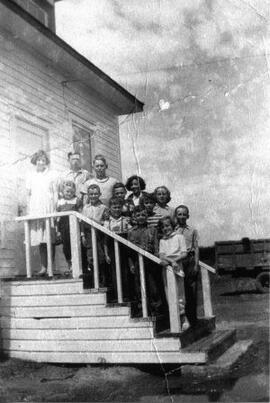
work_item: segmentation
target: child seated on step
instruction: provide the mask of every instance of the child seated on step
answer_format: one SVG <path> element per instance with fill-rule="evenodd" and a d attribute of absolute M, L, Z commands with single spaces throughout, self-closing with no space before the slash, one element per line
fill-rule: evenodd
<path fill-rule="evenodd" d="M 70 180 L 65 180 L 62 185 L 62 196 L 59 200 L 58 198 L 56 210 L 58 212 L 76 211 L 80 211 L 82 204 L 80 199 L 76 195 L 76 187 L 74 182 Z M 72 272 L 71 250 L 70 239 L 70 235 L 69 216 L 63 216 L 58 218 L 57 229 L 57 237 L 59 241 L 61 240 L 63 244 L 63 252 L 68 265 L 68 270 L 63 274 L 68 275 Z"/>
<path fill-rule="evenodd" d="M 187 256 L 182 262 L 185 276 L 184 281 L 186 300 L 186 306 L 185 308 L 187 317 L 191 326 L 195 326 L 197 322 L 197 288 L 198 284 L 199 262 L 199 250 L 198 239 L 199 241 L 198 231 L 186 223 L 189 218 L 189 210 L 187 206 L 183 205 L 179 205 L 175 210 L 175 215 L 177 223 L 176 227 L 176 231 L 184 236 L 186 244 L 187 250 Z"/>
<path fill-rule="evenodd" d="M 118 182 L 114 184 L 112 191 L 112 196 L 121 199 L 123 202 L 122 211 L 122 215 L 125 216 L 130 217 L 133 211 L 134 207 L 134 206 L 133 202 L 128 199 L 125 199 L 127 192 L 127 191 L 124 184 L 120 182 Z"/>
<path fill-rule="evenodd" d="M 90 184 L 87 190 L 88 199 L 87 200 L 87 204 L 85 204 L 82 211 L 82 215 L 102 225 L 104 221 L 104 219 L 108 214 L 108 210 L 106 206 L 100 201 L 101 192 L 99 186 L 95 184 Z M 93 271 L 94 267 L 92 239 L 91 230 L 91 226 L 86 223 L 82 222 L 81 225 L 81 231 L 82 243 L 86 250 L 88 265 L 88 272 L 83 274 L 87 277 L 86 281 L 92 285 L 93 279 Z M 103 238 L 103 234 L 97 230 L 97 245 L 98 261 L 100 280 L 100 287 L 105 286 L 104 265 L 105 261 L 103 245 L 104 243 Z"/>
<path fill-rule="evenodd" d="M 154 194 L 156 202 L 156 204 L 153 210 L 157 217 L 161 218 L 165 216 L 170 216 L 174 222 L 174 208 L 173 208 L 167 204 L 171 201 L 171 195 L 169 189 L 165 186 L 159 186 L 154 190 Z"/>
<path fill-rule="evenodd" d="M 159 245 L 159 256 L 161 260 L 161 264 L 164 268 L 163 273 L 163 277 L 167 299 L 170 292 L 167 286 L 167 281 L 166 270 L 169 270 L 169 266 L 171 266 L 174 272 L 178 290 L 178 296 L 180 315 L 182 330 L 186 330 L 189 326 L 188 322 L 185 315 L 185 304 L 184 281 L 184 272 L 182 266 L 182 261 L 187 257 L 187 251 L 184 236 L 176 232 L 175 233 L 173 219 L 169 216 L 165 216 L 160 219 L 160 228 L 163 234 L 162 238 Z"/>
<path fill-rule="evenodd" d="M 154 255 L 158 255 L 158 246 L 157 231 L 155 227 L 148 227 L 147 222 L 147 212 L 144 206 L 140 205 L 141 206 L 135 206 L 133 214 L 133 220 L 137 223 L 128 233 L 128 240 L 148 252 Z M 149 259 L 144 259 L 145 269 L 145 275 L 146 285 L 150 311 L 155 314 L 155 308 L 161 305 L 160 296 L 158 290 L 159 285 L 156 280 L 156 266 Z M 133 275 L 133 283 L 134 285 L 131 289 L 131 293 L 138 306 L 140 299 L 141 290 L 140 283 L 139 267 L 138 256 L 136 252 L 130 253 L 129 262 L 129 266 L 130 270 Z"/>
<path fill-rule="evenodd" d="M 126 239 L 128 231 L 132 228 L 130 224 L 130 220 L 129 217 L 124 216 L 122 211 L 123 211 L 124 200 L 118 197 L 112 197 L 109 201 L 109 217 L 104 222 L 104 228 L 109 230 Z M 106 272 L 106 281 L 107 287 L 112 286 L 112 299 L 115 299 L 117 295 L 116 278 L 115 252 L 114 249 L 114 239 L 108 236 L 104 236 L 104 245 L 105 259 L 108 266 Z M 120 261 L 122 284 L 122 288 L 124 297 L 128 298 L 128 282 L 127 257 L 128 253 L 127 249 L 124 245 L 119 242 L 120 257 Z"/>

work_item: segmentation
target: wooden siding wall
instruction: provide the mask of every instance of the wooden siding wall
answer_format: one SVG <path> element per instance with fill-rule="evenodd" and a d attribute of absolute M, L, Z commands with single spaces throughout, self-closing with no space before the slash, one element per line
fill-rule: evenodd
<path fill-rule="evenodd" d="M 121 179 L 120 145 L 119 144 L 118 119 L 111 107 L 100 100 L 95 94 L 88 90 L 84 82 L 74 82 L 52 66 L 49 61 L 25 47 L 22 41 L 17 38 L 12 38 L 8 33 L 0 31 L 0 147 L 1 151 L 0 172 L 0 277 L 5 277 L 18 273 L 19 268 L 16 264 L 16 256 L 23 254 L 23 244 L 16 241 L 16 225 L 12 219 L 18 214 L 17 173 L 18 166 L 15 141 L 16 119 L 24 120 L 40 127 L 49 133 L 49 144 L 52 169 L 60 172 L 68 168 L 66 154 L 70 150 L 72 139 L 72 119 L 77 120 L 81 124 L 94 131 L 92 146 L 92 154 L 101 153 L 106 156 L 109 165 L 108 174 Z M 15 253 L 16 248 L 21 250 L 19 254 Z"/>

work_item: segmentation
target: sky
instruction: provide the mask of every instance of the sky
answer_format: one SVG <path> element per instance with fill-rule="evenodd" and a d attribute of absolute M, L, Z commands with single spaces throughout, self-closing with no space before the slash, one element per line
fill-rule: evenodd
<path fill-rule="evenodd" d="M 190 208 L 190 223 L 198 228 L 202 245 L 211 245 L 218 240 L 236 240 L 246 236 L 253 239 L 269 237 L 270 217 L 269 211 L 270 133 L 270 36 L 269 32 L 270 0 L 65 0 L 57 3 L 56 12 L 57 34 L 96 65 L 145 103 L 144 113 L 120 117 L 120 132 L 122 156 L 123 179 L 137 172 L 144 177 L 149 191 L 160 185 L 166 185 L 172 192 L 171 205 L 187 204 Z"/>

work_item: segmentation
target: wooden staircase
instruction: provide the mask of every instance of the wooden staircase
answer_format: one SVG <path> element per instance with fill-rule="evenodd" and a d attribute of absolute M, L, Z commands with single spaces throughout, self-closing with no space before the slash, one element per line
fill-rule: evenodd
<path fill-rule="evenodd" d="M 127 364 L 207 364 L 221 355 L 235 343 L 235 331 L 215 332 L 215 319 L 212 310 L 209 275 L 214 269 L 200 262 L 204 313 L 196 328 L 181 332 L 175 276 L 170 267 L 166 272 L 170 292 L 168 304 L 169 312 L 165 317 L 149 317 L 148 313 L 144 266 L 144 258 L 159 264 L 160 260 L 94 222 L 75 212 L 53 214 L 43 217 L 21 217 L 17 219 L 25 223 L 26 275 L 24 280 L 13 279 L 2 281 L 0 305 L 0 351 L 9 357 L 40 362 L 60 363 Z M 30 239 L 30 220 L 45 219 L 47 228 L 50 229 L 50 220 L 63 215 L 69 215 L 72 244 L 73 279 L 53 278 L 50 230 L 47 242 L 49 279 L 32 279 Z M 121 267 L 119 244 L 123 244 L 138 254 L 140 274 L 142 309 L 142 318 L 133 318 L 129 304 L 124 304 L 121 280 Z M 107 289 L 99 288 L 99 271 L 97 251 L 97 230 L 114 239 L 117 292 L 118 304 L 107 304 Z M 94 261 L 94 289 L 85 289 L 81 277 L 81 250 L 79 228 L 79 219 L 91 225 Z"/>
<path fill-rule="evenodd" d="M 97 363 L 140 364 L 144 363 L 159 364 L 171 363 L 182 364 L 204 364 L 215 356 L 221 345 L 228 347 L 235 342 L 235 332 L 212 333 L 211 337 L 207 336 L 193 344 L 194 338 L 188 337 L 189 331 L 184 334 L 171 334 L 164 332 L 156 333 L 155 318 L 131 318 L 129 306 L 106 304 L 106 290 L 84 290 L 82 280 L 66 279 L 68 280 L 6 281 L 2 283 L 1 314 L 1 337 L 2 351 L 10 357 L 41 362 L 68 363 Z M 208 320 L 203 319 L 203 324 L 198 332 L 197 338 L 210 333 L 214 327 L 214 319 Z"/>

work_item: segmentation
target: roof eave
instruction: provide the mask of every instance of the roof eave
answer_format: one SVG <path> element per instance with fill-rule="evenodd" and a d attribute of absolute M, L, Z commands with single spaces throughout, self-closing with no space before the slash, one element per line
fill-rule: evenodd
<path fill-rule="evenodd" d="M 101 70 L 41 23 L 15 3 L 9 0 L 0 0 L 0 5 L 6 9 L 0 10 L 0 25 L 17 37 L 19 36 L 23 41 L 28 42 L 30 46 L 38 51 L 53 62 L 57 67 L 65 70 L 69 67 L 72 70 L 68 73 L 81 78 L 76 81 L 83 81 L 84 84 L 98 93 L 116 108 L 118 115 L 142 112 L 144 104 Z M 13 12 L 13 14 L 5 15 L 5 10 Z M 38 32 L 41 36 L 41 38 L 36 38 L 38 37 L 34 34 Z M 43 47 L 40 43 L 40 39 L 43 39 Z M 24 29 L 27 22 L 28 29 Z"/>

